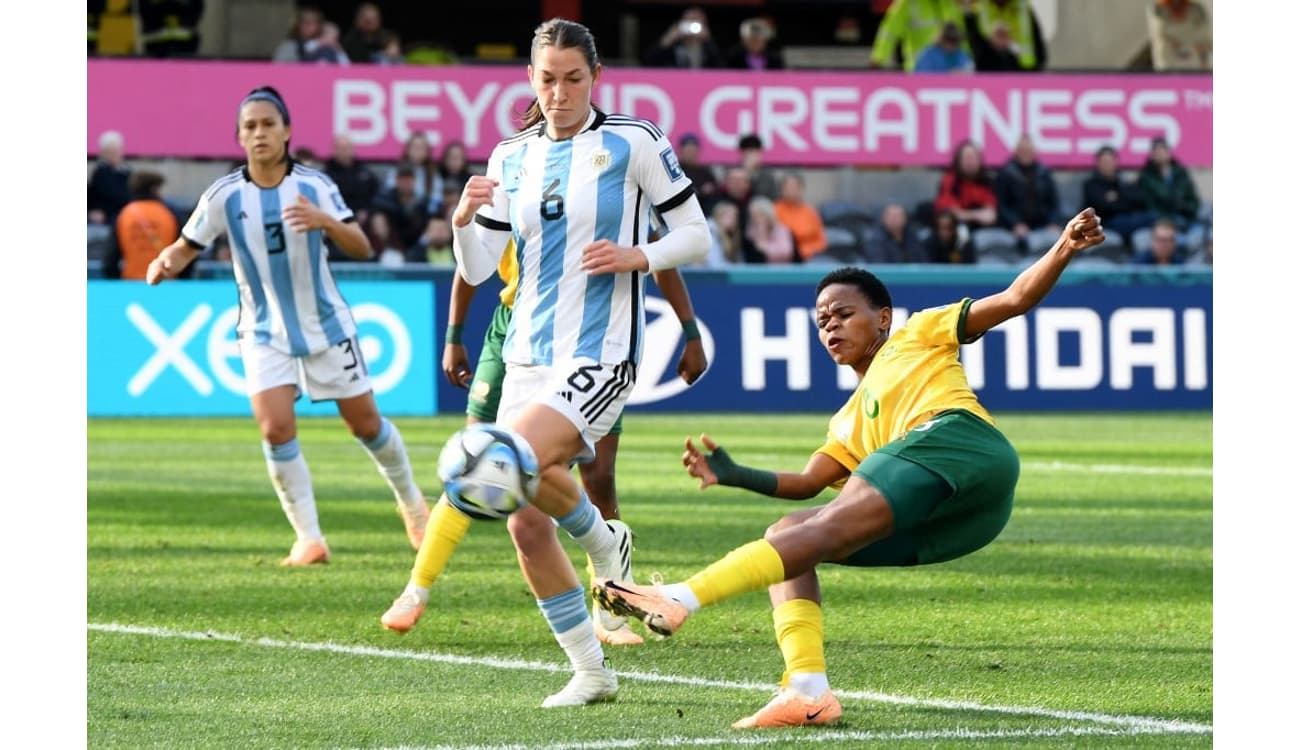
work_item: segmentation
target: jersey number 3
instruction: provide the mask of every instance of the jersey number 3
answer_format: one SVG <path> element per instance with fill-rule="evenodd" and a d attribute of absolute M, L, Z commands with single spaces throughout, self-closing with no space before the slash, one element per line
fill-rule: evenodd
<path fill-rule="evenodd" d="M 541 213 L 542 217 L 548 220 L 557 220 L 563 217 L 564 211 L 564 202 L 563 197 L 555 192 L 560 183 L 560 179 L 554 179 L 543 193 L 543 200 L 541 204 Z"/>
<path fill-rule="evenodd" d="M 265 224 L 265 241 L 268 255 L 283 252 L 285 247 L 282 223 L 278 222 Z"/>

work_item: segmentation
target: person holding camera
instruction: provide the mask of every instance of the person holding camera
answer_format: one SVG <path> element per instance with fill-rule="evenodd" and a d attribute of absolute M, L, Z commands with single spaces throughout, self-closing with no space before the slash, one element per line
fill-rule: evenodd
<path fill-rule="evenodd" d="M 725 67 L 723 55 L 711 35 L 706 15 L 700 7 L 693 7 L 685 10 L 679 20 L 669 27 L 661 37 L 656 47 L 647 54 L 645 61 L 646 66 L 692 69 Z"/>

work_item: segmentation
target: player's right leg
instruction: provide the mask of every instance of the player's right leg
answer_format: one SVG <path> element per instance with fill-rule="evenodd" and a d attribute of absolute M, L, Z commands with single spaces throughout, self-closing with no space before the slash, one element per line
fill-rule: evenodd
<path fill-rule="evenodd" d="M 296 438 L 296 422 L 294 406 L 298 391 L 299 371 L 295 358 L 266 345 L 241 341 L 240 346 L 252 410 L 261 432 L 268 473 L 283 510 L 295 533 L 296 540 L 289 554 L 280 562 L 287 567 L 329 562 L 330 553 L 320 528 L 310 473 Z"/>
<path fill-rule="evenodd" d="M 605 521 L 617 534 L 619 545 L 621 580 L 634 581 L 631 567 L 632 533 L 630 528 L 620 519 L 615 480 L 615 465 L 622 428 L 621 414 L 607 435 L 596 442 L 594 459 L 589 463 L 578 464 L 583 487 Z M 627 625 L 626 621 L 611 619 L 611 615 L 600 608 L 593 600 L 593 622 L 598 640 L 608 645 L 641 645 L 645 640 Z M 588 556 L 587 567 L 591 586 L 597 582 L 593 564 Z"/>

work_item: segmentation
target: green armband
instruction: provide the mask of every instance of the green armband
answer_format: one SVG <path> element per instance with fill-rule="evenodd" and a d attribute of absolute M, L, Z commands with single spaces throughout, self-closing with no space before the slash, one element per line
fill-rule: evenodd
<path fill-rule="evenodd" d="M 463 324 L 451 324 L 446 328 L 445 341 L 446 344 L 463 344 L 462 340 Z"/>
<path fill-rule="evenodd" d="M 775 496 L 779 480 L 775 472 L 751 468 L 736 464 L 722 447 L 718 447 L 706 457 L 707 464 L 717 477 L 719 484 L 747 489 L 764 495 Z"/>
<path fill-rule="evenodd" d="M 698 325 L 693 318 L 682 323 L 682 328 L 685 333 L 686 339 L 688 341 L 699 340 L 701 337 Z"/>

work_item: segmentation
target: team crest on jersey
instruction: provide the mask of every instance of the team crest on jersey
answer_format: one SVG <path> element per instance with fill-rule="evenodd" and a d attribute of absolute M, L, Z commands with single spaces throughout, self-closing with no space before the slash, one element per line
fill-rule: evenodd
<path fill-rule="evenodd" d="M 605 149 L 599 149 L 593 153 L 591 160 L 592 167 L 598 171 L 606 169 L 610 164 L 612 160 L 611 153 Z"/>
<path fill-rule="evenodd" d="M 660 153 L 661 160 L 670 178 L 674 182 L 684 177 L 684 173 L 681 168 L 677 158 L 671 148 L 667 148 Z"/>

